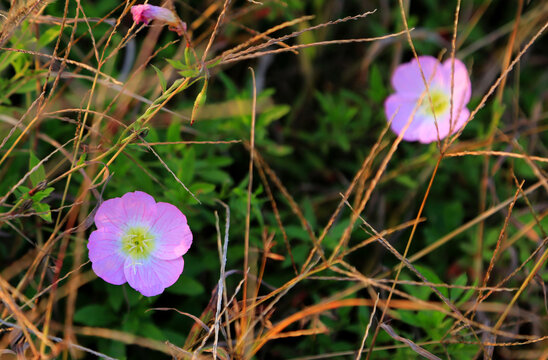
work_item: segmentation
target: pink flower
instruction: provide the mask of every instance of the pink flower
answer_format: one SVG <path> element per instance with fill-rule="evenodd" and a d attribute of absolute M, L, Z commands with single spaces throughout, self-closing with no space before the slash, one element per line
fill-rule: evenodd
<path fill-rule="evenodd" d="M 451 84 L 451 59 L 446 60 L 442 65 L 435 57 L 427 56 L 420 56 L 419 61 L 429 88 L 430 100 L 426 93 L 424 81 L 421 76 L 416 58 L 408 63 L 402 64 L 396 69 L 392 77 L 392 85 L 397 92 L 388 97 L 385 102 L 385 111 L 387 119 L 394 117 L 391 127 L 396 134 L 400 134 L 407 123 L 420 98 L 424 94 L 422 101 L 415 113 L 413 119 L 405 133 L 403 139 L 409 141 L 418 141 L 422 143 L 429 143 L 438 140 L 438 130 L 440 140 L 457 131 L 467 122 L 469 111 L 466 106 L 470 99 L 471 91 L 471 82 L 465 65 L 459 60 L 455 58 L 454 67 L 453 114 L 450 114 Z"/>
<path fill-rule="evenodd" d="M 182 273 L 184 264 L 182 255 L 186 253 L 192 244 L 192 235 L 185 216 L 174 206 L 168 203 L 160 202 L 156 203 L 153 197 L 143 192 L 137 191 L 127 193 L 120 198 L 109 199 L 102 203 L 96 213 L 94 218 L 97 229 L 91 233 L 88 244 L 89 254 L 93 271 L 101 278 L 107 282 L 115 285 L 121 285 L 127 281 L 131 287 L 146 296 L 154 296 L 162 293 L 164 289 L 174 284 Z"/>
<path fill-rule="evenodd" d="M 179 19 L 171 10 L 164 8 L 147 4 L 138 5 L 132 6 L 131 11 L 133 18 L 134 22 L 138 23 L 143 22 L 148 25 L 152 20 L 157 20 L 166 24 L 169 25 L 169 30 L 175 31 L 181 37 L 186 29 L 186 24 Z"/>

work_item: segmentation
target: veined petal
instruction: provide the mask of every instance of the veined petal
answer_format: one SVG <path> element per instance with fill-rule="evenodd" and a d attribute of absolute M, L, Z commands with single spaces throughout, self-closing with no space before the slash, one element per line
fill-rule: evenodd
<path fill-rule="evenodd" d="M 127 259 L 124 266 L 124 274 L 130 286 L 145 296 L 155 296 L 160 294 L 168 287 L 174 284 L 182 273 L 184 266 L 184 262 L 182 257 L 171 260 L 162 260 L 151 256 L 150 258 L 145 260 L 141 263 L 134 263 L 131 259 Z"/>
<path fill-rule="evenodd" d="M 101 278 L 105 281 L 111 284 L 116 285 L 120 285 L 125 284 L 126 280 L 123 269 L 125 259 L 118 255 L 114 255 L 102 259 L 92 263 L 92 268 L 96 275 Z"/>
<path fill-rule="evenodd" d="M 113 198 L 103 202 L 99 207 L 94 217 L 95 225 L 96 223 L 97 228 L 109 227 L 113 227 L 122 230 L 125 228 L 127 221 L 127 217 L 124 209 L 122 205 L 122 198 Z"/>
<path fill-rule="evenodd" d="M 110 238 L 111 234 L 100 230 L 95 230 L 90 236 L 90 240 L 88 243 L 89 257 L 92 262 L 92 268 L 95 274 L 107 282 L 116 285 L 120 285 L 126 282 L 126 279 L 123 270 L 125 259 L 119 252 L 119 242 L 115 239 Z"/>
<path fill-rule="evenodd" d="M 449 114 L 447 113 L 437 117 L 436 122 L 433 117 L 431 121 L 424 121 L 418 129 L 417 134 L 418 135 L 416 140 L 424 144 L 430 143 L 444 138 L 448 135 L 449 129 Z"/>
<path fill-rule="evenodd" d="M 138 225 L 143 226 L 147 225 L 150 226 L 154 221 L 156 214 L 156 203 L 153 197 L 141 191 L 136 191 L 134 192 L 129 192 L 122 196 L 122 205 L 126 217 L 125 222 L 130 226 L 134 226 Z"/>
<path fill-rule="evenodd" d="M 397 94 L 393 94 L 386 99 L 385 104 L 385 111 L 388 121 L 393 118 L 391 128 L 398 135 L 402 132 L 408 121 L 416 106 L 416 99 L 405 98 Z M 403 136 L 403 139 L 407 141 L 414 141 L 418 140 L 418 131 L 424 119 L 418 115 L 418 110 L 417 110 L 412 121 Z"/>
<path fill-rule="evenodd" d="M 430 87 L 439 83 L 443 83 L 444 79 L 441 70 L 441 65 L 437 59 L 431 56 L 419 56 L 420 68 L 416 59 L 413 59 L 410 63 L 401 64 L 397 68 L 392 76 L 392 84 L 397 93 L 414 96 L 418 98 L 425 89 L 424 81 L 421 75 L 420 69 L 422 69 L 425 78 Z"/>
<path fill-rule="evenodd" d="M 455 59 L 453 81 L 454 85 L 453 92 L 453 98 L 454 108 L 458 108 L 465 107 L 469 102 L 471 94 L 471 83 L 467 68 L 459 59 Z M 447 59 L 442 66 L 442 71 L 444 75 L 444 82 L 449 94 L 451 91 L 451 59 Z"/>
<path fill-rule="evenodd" d="M 89 257 L 92 262 L 99 260 L 106 257 L 112 256 L 113 253 L 118 253 L 120 249 L 121 245 L 120 238 L 120 234 L 116 230 L 111 232 L 112 228 L 104 227 L 94 231 L 90 234 L 89 241 L 87 246 L 89 250 Z"/>
<path fill-rule="evenodd" d="M 169 260 L 177 258 L 186 253 L 192 244 L 192 234 L 188 225 L 186 218 L 178 208 L 168 203 L 160 202 L 157 205 L 156 219 L 150 230 L 155 234 L 156 238 L 155 249 L 152 255 L 160 259 Z"/>

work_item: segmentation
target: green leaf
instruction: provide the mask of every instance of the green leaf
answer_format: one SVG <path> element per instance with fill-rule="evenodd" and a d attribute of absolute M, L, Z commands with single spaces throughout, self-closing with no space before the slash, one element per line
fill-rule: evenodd
<path fill-rule="evenodd" d="M 36 187 L 41 181 L 46 180 L 46 173 L 44 168 L 41 164 L 35 171 L 30 174 L 30 179 L 33 186 Z M 32 151 L 30 153 L 29 166 L 29 170 L 33 169 L 35 166 L 39 164 L 40 160 L 36 157 Z"/>
<path fill-rule="evenodd" d="M 215 185 L 214 185 L 210 183 L 199 182 L 191 185 L 189 189 L 193 193 L 198 196 L 200 195 L 204 195 L 213 192 L 215 189 Z"/>
<path fill-rule="evenodd" d="M 40 37 L 38 43 L 38 48 L 40 49 L 44 47 L 50 43 L 59 36 L 61 27 L 59 26 L 53 26 L 49 28 L 44 32 L 40 34 Z"/>
<path fill-rule="evenodd" d="M 403 175 L 400 175 L 395 178 L 396 182 L 397 182 L 411 189 L 413 189 L 417 188 L 418 184 L 417 180 L 412 178 L 411 176 L 405 174 L 401 174 Z"/>
<path fill-rule="evenodd" d="M 181 141 L 181 126 L 180 122 L 176 121 L 172 121 L 168 128 L 166 136 L 166 140 L 169 142 L 174 142 Z"/>
<path fill-rule="evenodd" d="M 161 330 L 158 327 L 151 323 L 147 322 L 139 326 L 138 333 L 148 338 L 151 338 L 159 341 L 163 341 L 165 340 L 165 336 Z"/>
<path fill-rule="evenodd" d="M 455 288 L 451 288 L 450 291 L 450 298 L 454 303 L 461 296 L 464 291 L 464 289 Z M 461 286 L 462 286 L 466 285 L 467 281 L 467 275 L 466 273 L 462 273 L 455 281 L 454 285 Z"/>
<path fill-rule="evenodd" d="M 215 183 L 222 183 L 231 179 L 228 173 L 224 171 L 212 168 L 212 169 L 205 170 L 201 170 L 199 173 L 202 179 Z"/>
<path fill-rule="evenodd" d="M 50 206 L 47 204 L 39 203 L 35 202 L 32 206 L 34 210 L 38 213 L 44 213 L 39 215 L 41 218 L 48 222 L 52 222 L 52 218 L 50 210 Z"/>
<path fill-rule="evenodd" d="M 416 269 L 424 276 L 425 276 L 428 281 L 432 283 L 435 283 L 440 284 L 444 282 L 438 277 L 438 276 L 435 272 L 428 268 L 420 265 L 415 265 Z M 450 296 L 448 295 L 448 289 L 444 287 L 438 287 L 440 288 L 436 288 L 446 297 Z"/>
<path fill-rule="evenodd" d="M 109 309 L 102 305 L 93 304 L 85 306 L 77 310 L 74 315 L 74 320 L 75 322 L 90 326 L 106 326 L 112 323 L 113 320 L 117 318 Z"/>
<path fill-rule="evenodd" d="M 165 92 L 167 87 L 166 79 L 165 78 L 161 70 L 156 67 L 157 66 L 151 65 L 155 71 L 158 77 L 163 91 Z"/>
<path fill-rule="evenodd" d="M 287 105 L 278 105 L 273 107 L 262 113 L 259 117 L 259 122 L 262 126 L 266 126 L 275 121 L 281 118 L 290 112 L 291 108 Z"/>
<path fill-rule="evenodd" d="M 369 80 L 370 86 L 367 92 L 368 93 L 368 97 L 372 99 L 376 103 L 381 103 L 386 98 L 387 92 L 384 86 L 382 78 L 381 73 L 377 65 L 373 65 L 370 73 Z"/>
<path fill-rule="evenodd" d="M 177 282 L 172 286 L 166 289 L 166 291 L 174 294 L 181 295 L 185 295 L 194 296 L 202 294 L 205 290 L 202 284 L 193 278 L 183 275 L 181 275 Z"/>
<path fill-rule="evenodd" d="M 25 186 L 21 185 L 22 186 L 17 187 L 15 191 L 15 192 L 18 197 L 22 197 L 26 195 L 28 195 L 28 193 L 31 189 Z M 25 198 L 29 198 L 28 196 Z"/>
<path fill-rule="evenodd" d="M 32 200 L 35 202 L 40 202 L 51 194 L 51 191 L 52 193 L 54 189 L 53 187 L 49 187 L 45 189 L 37 192 L 32 196 Z"/>
<path fill-rule="evenodd" d="M 178 176 L 184 184 L 189 184 L 193 180 L 195 171 L 195 151 L 193 146 L 186 151 L 184 153 L 180 168 L 178 172 Z"/>
<path fill-rule="evenodd" d="M 166 58 L 166 61 L 172 66 L 176 69 L 180 70 L 183 69 L 187 69 L 188 67 L 188 66 L 177 60 L 174 60 Z"/>
<path fill-rule="evenodd" d="M 199 70 L 194 68 L 189 68 L 191 69 L 187 69 L 180 71 L 179 72 L 180 75 L 187 78 L 191 77 L 195 77 L 199 75 L 200 71 Z"/>
<path fill-rule="evenodd" d="M 110 289 L 108 298 L 107 299 L 110 305 L 115 312 L 119 311 L 123 302 L 124 299 L 123 288 L 122 286 L 116 286 L 111 289 Z"/>

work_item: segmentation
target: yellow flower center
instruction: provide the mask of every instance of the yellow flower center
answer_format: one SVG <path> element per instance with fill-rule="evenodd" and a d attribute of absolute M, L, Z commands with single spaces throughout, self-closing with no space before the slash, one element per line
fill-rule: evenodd
<path fill-rule="evenodd" d="M 433 116 L 438 117 L 448 110 L 450 106 L 450 101 L 449 96 L 440 90 L 430 89 L 430 99 L 427 94 L 421 103 L 420 111 L 425 115 L 433 117 Z"/>
<path fill-rule="evenodd" d="M 135 260 L 143 259 L 148 258 L 154 249 L 155 237 L 150 233 L 148 228 L 144 227 L 133 227 L 128 229 L 122 237 L 122 251 Z"/>

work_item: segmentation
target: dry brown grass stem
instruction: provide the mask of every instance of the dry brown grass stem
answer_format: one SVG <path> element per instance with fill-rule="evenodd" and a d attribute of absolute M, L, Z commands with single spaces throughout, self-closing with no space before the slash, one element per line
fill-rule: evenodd
<path fill-rule="evenodd" d="M 220 14 L 217 19 L 217 20 L 210 37 L 203 54 L 201 61 L 202 64 L 205 64 L 209 51 L 215 39 L 221 25 L 224 19 L 226 13 L 229 7 L 231 0 L 224 0 L 224 2 L 222 10 Z"/>
<path fill-rule="evenodd" d="M 358 352 L 355 359 L 360 360 L 361 358 L 362 353 L 365 346 L 365 342 L 369 333 L 370 328 L 373 322 L 374 317 L 379 299 L 379 295 L 378 293 L 372 310 L 371 313 L 368 324 L 367 324 L 365 332 Z"/>
<path fill-rule="evenodd" d="M 487 100 L 492 94 L 499 86 L 500 84 L 512 70 L 522 57 L 543 33 L 548 27 L 548 20 L 534 35 L 527 43 L 514 59 L 509 65 L 501 74 L 490 88 L 487 93 L 483 96 L 480 102 L 474 109 L 471 113 L 466 122 L 462 127 L 451 139 L 447 146 L 448 147 L 450 146 L 461 136 L 462 132 L 470 120 L 472 120 L 480 109 L 483 108 Z"/>
<path fill-rule="evenodd" d="M 318 245 L 319 247 L 333 225 L 337 217 L 345 204 L 345 200 L 347 200 L 357 184 L 361 179 L 365 179 L 368 175 L 372 162 L 382 149 L 382 141 L 387 132 L 390 127 L 391 122 L 388 122 L 381 132 L 377 140 L 371 149 L 368 155 L 364 160 L 358 172 L 354 176 L 352 181 L 346 190 L 343 197 L 339 202 L 336 209 L 332 214 L 318 239 Z M 309 254 L 302 267 L 303 273 L 310 262 L 317 248 L 315 246 Z M 357 197 L 359 196 L 359 191 Z"/>
<path fill-rule="evenodd" d="M 15 30 L 20 24 L 24 20 L 29 16 L 40 11 L 44 7 L 52 0 L 30 0 L 28 1 L 12 1 L 12 6 L 6 16 L 3 16 L 5 20 L 1 23 L 0 32 L 0 47 L 4 45 L 9 39 Z"/>
<path fill-rule="evenodd" d="M 512 202 L 513 196 L 503 201 L 499 204 L 487 210 L 468 222 L 460 226 L 435 242 L 429 245 L 412 255 L 409 259 L 411 263 L 415 262 L 456 237 L 458 235 L 485 219 L 495 214 Z M 541 182 L 537 182 L 522 193 L 526 195 L 530 194 L 539 188 L 542 184 Z M 402 266 L 400 265 L 396 269 Z"/>
<path fill-rule="evenodd" d="M 403 30 L 402 32 L 376 37 L 367 38 L 345 39 L 329 41 L 325 41 L 317 42 L 306 44 L 292 45 L 290 47 L 264 51 L 257 51 L 250 54 L 244 55 L 236 54 L 232 57 L 228 59 L 220 61 L 220 64 L 226 64 L 259 57 L 272 54 L 277 54 L 290 51 L 313 47 L 323 46 L 330 45 L 337 45 L 354 43 L 373 42 L 399 36 L 405 33 Z"/>
<path fill-rule="evenodd" d="M 531 156 L 526 154 L 522 154 L 504 151 L 484 150 L 478 151 L 463 151 L 446 153 L 444 156 L 447 157 L 451 157 L 474 156 L 498 156 L 515 158 L 522 159 L 528 159 L 533 161 L 544 162 L 548 163 L 548 158 L 544 157 L 535 156 Z"/>
<path fill-rule="evenodd" d="M 257 34 L 250 39 L 224 52 L 216 58 L 218 59 L 225 59 L 230 55 L 236 53 L 240 50 L 262 39 L 275 32 L 288 27 L 310 20 L 314 18 L 314 16 L 303 16 L 289 21 L 287 21 L 273 27 L 262 33 Z M 286 48 L 291 47 L 282 42 L 281 44 L 285 45 Z"/>
<path fill-rule="evenodd" d="M 323 28 L 325 27 L 363 18 L 374 13 L 376 11 L 371 11 L 365 13 L 354 16 L 349 16 L 344 18 L 331 21 L 314 26 L 303 29 L 278 38 L 271 39 L 261 44 L 254 46 L 248 48 L 238 53 L 232 55 L 230 54 L 226 57 L 221 58 L 225 61 L 236 58 L 240 58 L 246 54 L 252 53 L 270 46 L 298 36 L 303 34 L 303 33 Z M 288 51 L 291 49 L 286 47 L 285 49 L 277 49 L 280 50 Z"/>
<path fill-rule="evenodd" d="M 74 328 L 74 332 L 79 335 L 97 337 L 117 341 L 131 345 L 137 345 L 141 347 L 150 349 L 161 352 L 168 355 L 173 356 L 173 347 L 166 343 L 144 337 L 137 336 L 133 334 L 117 330 L 107 328 L 91 327 L 82 327 L 76 326 Z M 191 357 L 194 355 L 179 348 L 178 350 L 179 356 L 184 355 Z M 204 358 L 199 356 L 194 359 L 202 359 Z"/>
<path fill-rule="evenodd" d="M 242 311 L 243 315 L 240 325 L 242 333 L 246 334 L 251 338 L 253 336 L 251 328 L 248 330 L 249 323 L 254 319 L 247 313 L 248 285 L 249 251 L 251 208 L 251 202 L 253 182 L 253 170 L 255 147 L 255 132 L 256 110 L 256 106 L 257 90 L 255 80 L 255 74 L 252 68 L 250 68 L 252 77 L 253 97 L 250 136 L 249 147 L 250 160 L 249 158 L 248 173 L 247 199 L 246 208 L 245 226 L 244 243 L 244 276 L 243 299 Z M 241 351 L 243 355 L 247 356 L 248 351 L 251 341 L 244 338 Z M 253 285 L 251 293 L 255 293 Z M 256 297 L 254 297 L 253 302 L 255 301 Z M 229 1 L 224 4 L 226 6 Z"/>
<path fill-rule="evenodd" d="M 401 254 L 368 223 L 364 220 L 362 216 L 359 216 L 359 218 L 365 226 L 377 236 L 380 243 L 388 250 L 406 267 L 410 270 L 421 280 L 426 284 L 429 283 L 424 275 L 413 266 L 406 257 L 407 251 Z M 472 327 L 471 320 L 465 317 L 452 302 L 445 296 L 434 286 L 428 286 L 443 302 L 446 305 L 453 311 L 455 317 L 461 321 L 463 321 L 472 332 L 477 341 L 480 341 Z M 386 303 L 389 304 L 396 285 L 398 281 L 400 272 L 397 272 L 389 294 Z M 348 202 L 346 202 L 347 206 L 354 212 L 355 211 Z M 384 307 L 383 314 L 385 314 L 388 307 Z M 382 324 L 383 315 L 378 324 Z M 408 249 L 410 241 L 408 241 L 406 250 Z M 412 239 L 413 231 L 410 236 Z M 416 221 L 414 225 L 416 227 L 417 223 Z M 378 326 L 377 331 L 378 333 Z"/>
<path fill-rule="evenodd" d="M 303 228 L 307 233 L 321 257 L 325 260 L 325 256 L 323 251 L 314 232 L 299 206 L 282 182 L 273 170 L 268 164 L 261 156 L 257 149 L 255 151 L 255 161 L 259 164 L 258 166 L 262 167 L 270 180 L 273 182 L 285 198 L 289 204 L 292 211 L 298 218 Z M 247 143 L 245 147 L 249 146 Z"/>
<path fill-rule="evenodd" d="M 299 274 L 293 255 L 287 234 L 279 213 L 278 206 L 273 194 L 269 183 L 264 170 L 257 161 L 257 169 L 262 182 L 264 186 L 271 205 L 272 210 L 274 214 L 278 227 L 282 235 L 287 252 L 289 255 L 295 275 Z"/>

